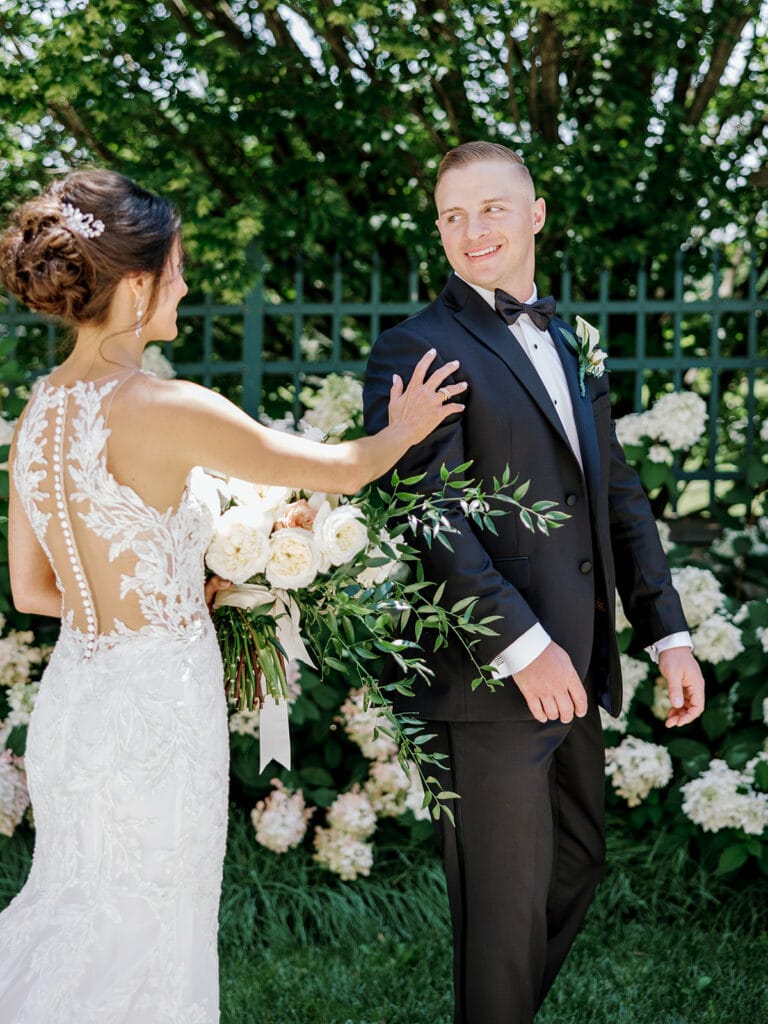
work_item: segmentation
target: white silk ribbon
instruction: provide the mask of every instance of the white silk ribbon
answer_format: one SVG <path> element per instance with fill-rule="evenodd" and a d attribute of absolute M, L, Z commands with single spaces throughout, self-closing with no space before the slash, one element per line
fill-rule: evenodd
<path fill-rule="evenodd" d="M 290 771 L 291 765 L 291 750 L 289 728 L 288 703 L 284 698 L 277 701 L 270 695 L 265 695 L 259 718 L 260 764 L 259 770 L 261 774 L 272 759 Z"/>
<path fill-rule="evenodd" d="M 228 588 L 216 592 L 213 607 L 230 606 L 247 610 L 269 604 L 273 604 L 272 613 L 276 623 L 277 637 L 289 660 L 297 660 L 315 668 L 301 636 L 300 609 L 287 591 L 280 589 L 272 589 L 256 584 L 233 584 Z M 259 716 L 260 774 L 270 761 L 274 760 L 288 769 L 291 765 L 291 752 L 288 713 L 288 702 L 283 698 L 276 700 L 272 695 L 265 695 Z"/>
<path fill-rule="evenodd" d="M 228 588 L 217 592 L 214 599 L 214 608 L 228 606 L 249 609 L 268 604 L 273 604 L 272 614 L 276 622 L 278 639 L 289 660 L 298 660 L 311 667 L 315 666 L 307 650 L 301 635 L 300 609 L 288 591 L 276 588 L 272 589 L 256 584 L 233 584 Z"/>

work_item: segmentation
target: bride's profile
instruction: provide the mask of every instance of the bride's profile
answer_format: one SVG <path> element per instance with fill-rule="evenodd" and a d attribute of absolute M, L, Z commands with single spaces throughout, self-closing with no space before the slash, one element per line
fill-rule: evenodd
<path fill-rule="evenodd" d="M 29 881 L 0 917 L 0 1013 L 5 1024 L 208 1024 L 218 1021 L 217 919 L 227 820 L 228 736 L 220 654 L 205 600 L 203 556 L 213 528 L 212 512 L 187 483 L 198 466 L 263 483 L 350 494 L 381 475 L 448 415 L 460 412 L 461 385 L 448 383 L 456 363 L 429 372 L 434 352 L 418 362 L 408 386 L 393 380 L 389 425 L 376 436 L 329 446 L 265 428 L 218 394 L 187 381 L 161 380 L 140 370 L 144 345 L 176 337 L 176 307 L 185 294 L 179 216 L 171 204 L 112 171 L 82 170 L 55 182 L 42 195 L 19 206 L 0 242 L 0 275 L 7 290 L 32 309 L 67 322 L 76 338 L 69 357 L 36 383 L 17 427 L 10 455 L 9 553 L 13 599 L 19 611 L 62 618 L 59 638 L 43 678 L 28 734 L 25 764 L 37 832 Z"/>

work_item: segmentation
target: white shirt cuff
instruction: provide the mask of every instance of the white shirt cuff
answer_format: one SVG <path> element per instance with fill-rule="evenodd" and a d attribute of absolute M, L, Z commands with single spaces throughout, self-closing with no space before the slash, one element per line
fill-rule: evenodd
<path fill-rule="evenodd" d="M 671 634 L 661 639 L 655 643 L 645 648 L 646 651 L 654 663 L 658 663 L 658 657 L 661 652 L 676 647 L 686 647 L 693 650 L 694 645 L 690 633 L 686 631 Z"/>
<path fill-rule="evenodd" d="M 536 623 L 507 647 L 495 658 L 491 661 L 492 675 L 494 679 L 503 679 L 513 675 L 530 665 L 544 651 L 552 640 L 541 624 Z"/>

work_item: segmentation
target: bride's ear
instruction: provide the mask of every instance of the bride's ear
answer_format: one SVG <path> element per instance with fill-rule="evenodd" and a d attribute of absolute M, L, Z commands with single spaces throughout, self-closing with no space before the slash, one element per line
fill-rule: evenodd
<path fill-rule="evenodd" d="M 120 284 L 125 286 L 133 300 L 135 305 L 142 305 L 146 307 L 149 294 L 151 290 L 151 275 L 144 273 L 134 273 L 126 275 L 122 280 Z"/>

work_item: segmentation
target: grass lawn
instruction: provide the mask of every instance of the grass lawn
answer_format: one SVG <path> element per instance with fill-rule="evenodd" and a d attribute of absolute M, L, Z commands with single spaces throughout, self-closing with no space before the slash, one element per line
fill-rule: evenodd
<path fill-rule="evenodd" d="M 232 819 L 221 912 L 221 978 L 222 1024 L 447 1024 L 451 1023 L 450 940 L 444 889 L 439 865 L 427 851 L 382 850 L 383 868 L 371 879 L 345 884 L 308 862 L 306 855 L 296 851 L 279 858 L 256 847 L 248 821 L 237 812 Z M 616 837 L 610 842 L 610 867 L 584 928 L 536 1024 L 768 1024 L 768 882 L 712 891 L 682 855 L 641 852 Z M 21 884 L 28 866 L 30 843 L 23 835 L 0 840 L 0 904 L 4 905 Z"/>

